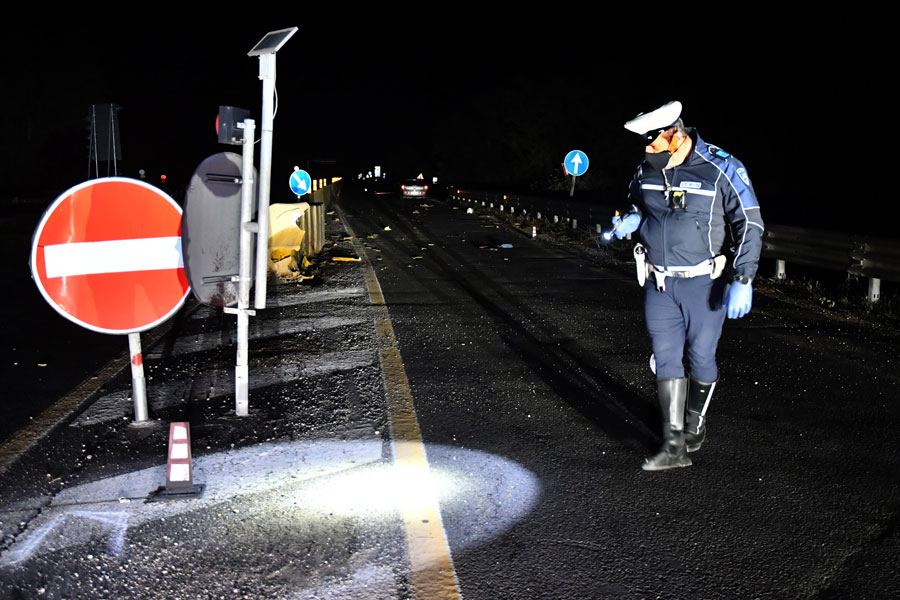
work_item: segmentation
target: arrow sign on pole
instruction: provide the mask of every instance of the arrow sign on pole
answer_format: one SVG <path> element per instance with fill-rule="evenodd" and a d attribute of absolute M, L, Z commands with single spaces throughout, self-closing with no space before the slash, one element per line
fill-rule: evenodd
<path fill-rule="evenodd" d="M 566 172 L 574 176 L 579 176 L 584 174 L 588 170 L 589 161 L 585 153 L 579 150 L 573 150 L 566 155 L 564 162 Z"/>
<path fill-rule="evenodd" d="M 292 192 L 298 196 L 306 195 L 310 191 L 311 185 L 311 177 L 305 170 L 297 169 L 291 174 L 289 184 Z"/>
<path fill-rule="evenodd" d="M 575 154 L 571 161 L 573 167 L 572 171 L 573 175 L 578 175 L 580 166 L 582 162 L 581 158 L 579 154 Z"/>

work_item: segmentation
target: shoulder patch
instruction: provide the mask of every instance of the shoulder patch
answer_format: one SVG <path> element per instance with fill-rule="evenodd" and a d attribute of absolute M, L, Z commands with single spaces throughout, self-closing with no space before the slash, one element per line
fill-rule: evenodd
<path fill-rule="evenodd" d="M 736 171 L 737 174 L 743 182 L 747 185 L 751 185 L 746 171 L 747 170 L 742 167 L 743 168 L 738 168 Z"/>
<path fill-rule="evenodd" d="M 714 146 L 710 146 L 711 152 L 716 156 L 723 159 L 727 159 L 731 157 L 730 153 L 729 153 L 722 149 L 718 147 Z"/>

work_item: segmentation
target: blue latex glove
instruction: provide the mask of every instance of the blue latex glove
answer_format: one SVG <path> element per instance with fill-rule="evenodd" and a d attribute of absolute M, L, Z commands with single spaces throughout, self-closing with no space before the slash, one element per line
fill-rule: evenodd
<path fill-rule="evenodd" d="M 741 318 L 750 312 L 752 304 L 752 283 L 745 284 L 735 281 L 731 285 L 728 291 L 727 298 L 727 314 L 728 318 L 733 319 Z"/>
<path fill-rule="evenodd" d="M 638 213 L 629 213 L 623 218 L 619 216 L 612 217 L 613 228 L 613 234 L 620 240 L 624 238 L 629 234 L 637 230 L 640 225 L 641 217 Z"/>

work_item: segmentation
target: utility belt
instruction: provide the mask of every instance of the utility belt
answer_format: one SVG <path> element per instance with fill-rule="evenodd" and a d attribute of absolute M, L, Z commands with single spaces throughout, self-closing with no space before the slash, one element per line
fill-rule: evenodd
<path fill-rule="evenodd" d="M 690 278 L 707 275 L 712 279 L 720 277 L 724 270 L 728 259 L 723 255 L 708 259 L 696 265 L 676 268 L 667 268 L 651 264 L 646 261 L 646 249 L 640 244 L 636 244 L 634 251 L 635 256 L 638 282 L 643 287 L 646 279 L 652 275 L 655 285 L 659 291 L 665 291 L 666 287 L 665 281 L 667 277 L 678 278 Z"/>

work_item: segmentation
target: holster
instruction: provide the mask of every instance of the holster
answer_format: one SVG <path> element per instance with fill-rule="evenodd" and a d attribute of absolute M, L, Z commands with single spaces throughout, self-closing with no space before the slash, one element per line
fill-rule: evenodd
<path fill-rule="evenodd" d="M 727 256 L 719 254 L 713 258 L 713 270 L 709 277 L 712 279 L 716 279 L 721 276 L 726 266 L 727 262 Z"/>
<path fill-rule="evenodd" d="M 643 288 L 647 276 L 646 253 L 645 249 L 642 244 L 639 243 L 635 245 L 633 252 L 636 263 L 636 272 L 639 285 Z"/>

